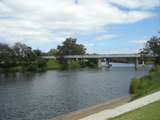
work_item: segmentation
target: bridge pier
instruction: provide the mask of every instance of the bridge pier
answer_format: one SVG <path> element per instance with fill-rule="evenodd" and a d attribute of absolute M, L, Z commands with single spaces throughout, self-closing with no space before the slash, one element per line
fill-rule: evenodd
<path fill-rule="evenodd" d="M 109 69 L 110 67 L 110 59 L 108 58 L 106 58 L 106 64 Z"/>
<path fill-rule="evenodd" d="M 137 57 L 136 56 L 135 65 L 135 70 L 139 69 L 138 68 L 139 61 Z"/>
<path fill-rule="evenodd" d="M 145 63 L 144 60 L 142 60 L 142 64 L 144 67 Z"/>
<path fill-rule="evenodd" d="M 98 68 L 101 68 L 102 66 L 102 62 L 101 58 L 98 58 L 98 63 L 97 64 Z"/>

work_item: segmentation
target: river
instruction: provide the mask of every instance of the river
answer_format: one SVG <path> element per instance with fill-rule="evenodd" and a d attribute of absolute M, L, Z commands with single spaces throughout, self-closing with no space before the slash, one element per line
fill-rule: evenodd
<path fill-rule="evenodd" d="M 90 68 L 76 70 L 60 71 L 49 71 L 42 73 L 16 73 L 0 74 L 0 120 L 46 120 L 53 117 L 88 107 L 90 106 L 99 104 L 116 98 L 129 95 L 129 86 L 131 79 L 135 77 L 139 77 L 145 75 L 148 71 L 150 67 L 146 67 L 142 69 L 135 71 L 134 69 L 134 65 L 128 64 L 113 64 L 113 67 L 109 69 L 88 69 Z"/>

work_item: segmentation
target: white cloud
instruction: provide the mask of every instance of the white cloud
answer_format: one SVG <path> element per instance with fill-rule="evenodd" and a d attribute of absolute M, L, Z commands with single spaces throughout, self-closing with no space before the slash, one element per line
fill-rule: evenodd
<path fill-rule="evenodd" d="M 126 24 L 132 23 L 146 19 L 152 17 L 154 13 L 147 11 L 132 10 L 128 11 L 124 11 L 115 6 L 111 5 L 110 2 L 113 2 L 117 4 L 124 3 L 123 0 L 118 0 L 122 2 L 116 2 L 113 0 L 108 1 L 106 0 L 80 0 L 77 5 L 73 0 L 16 0 L 0 0 L 0 37 L 6 38 L 10 42 L 21 41 L 36 45 L 41 44 L 46 45 L 51 43 L 55 43 L 63 41 L 66 37 L 79 35 L 84 34 L 93 33 L 101 31 L 104 31 L 104 26 L 116 24 Z M 125 4 L 131 8 L 133 7 L 139 8 L 143 6 L 146 8 L 151 8 L 157 6 L 157 1 L 153 0 L 152 4 L 149 4 L 148 0 L 143 0 L 143 2 L 137 2 L 139 0 L 126 0 Z M 114 37 L 112 36 L 102 35 L 101 39 Z M 133 3 L 133 6 L 129 5 Z M 135 5 L 139 3 L 139 6 Z M 145 5 L 140 4 L 142 3 Z"/>
<path fill-rule="evenodd" d="M 95 38 L 95 40 L 109 40 L 117 37 L 117 35 L 113 34 L 106 34 L 102 35 L 97 35 Z"/>
<path fill-rule="evenodd" d="M 148 41 L 146 40 L 133 40 L 129 42 L 136 45 L 146 45 L 144 44 Z"/>
<path fill-rule="evenodd" d="M 121 6 L 126 7 L 130 9 L 149 9 L 153 8 L 158 7 L 160 6 L 160 0 L 109 0 L 110 2 Z"/>

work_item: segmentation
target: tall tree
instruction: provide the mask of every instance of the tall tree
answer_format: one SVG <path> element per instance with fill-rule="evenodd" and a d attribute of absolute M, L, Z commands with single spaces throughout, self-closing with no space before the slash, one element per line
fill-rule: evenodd
<path fill-rule="evenodd" d="M 48 53 L 47 54 L 52 56 L 53 54 L 53 56 L 58 55 L 58 52 L 60 52 L 56 49 L 50 49 Z"/>
<path fill-rule="evenodd" d="M 33 50 L 33 54 L 38 57 L 39 56 L 41 56 L 43 54 L 41 50 L 37 49 L 35 50 Z"/>
<path fill-rule="evenodd" d="M 13 51 L 7 44 L 1 43 L 0 44 L 0 67 L 7 67 L 11 66 L 14 62 L 14 57 L 15 59 L 14 55 L 14 52 Z"/>
<path fill-rule="evenodd" d="M 13 50 L 14 50 L 16 56 L 18 57 L 25 58 L 29 58 L 33 57 L 33 55 L 32 48 L 24 44 L 18 42 L 14 44 L 16 45 L 13 46 Z"/>
<path fill-rule="evenodd" d="M 77 40 L 73 38 L 68 38 L 63 42 L 62 46 L 58 46 L 57 48 L 59 52 L 60 55 L 81 55 L 85 54 L 86 50 L 87 49 L 83 46 L 85 45 L 79 44 L 76 43 Z"/>
<path fill-rule="evenodd" d="M 146 45 L 142 52 L 142 54 L 150 54 L 156 56 L 157 56 L 156 59 L 155 63 L 156 61 L 156 65 L 158 63 L 159 65 L 160 61 L 160 36 L 154 36 L 148 41 L 147 41 Z"/>

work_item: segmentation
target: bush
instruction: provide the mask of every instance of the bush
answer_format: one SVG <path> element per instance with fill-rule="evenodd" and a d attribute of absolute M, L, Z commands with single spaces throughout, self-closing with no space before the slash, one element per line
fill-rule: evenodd
<path fill-rule="evenodd" d="M 151 70 L 149 74 L 150 75 L 147 75 L 138 79 L 136 79 L 136 78 L 131 81 L 130 88 L 130 92 L 132 95 L 133 96 L 132 99 L 136 99 L 137 98 L 142 97 L 149 94 L 157 91 L 160 90 L 160 75 L 159 71 L 153 70 L 155 71 Z"/>
<path fill-rule="evenodd" d="M 68 68 L 73 69 L 80 68 L 81 67 L 79 61 L 71 61 L 70 63 L 69 61 Z"/>
<path fill-rule="evenodd" d="M 130 88 L 130 93 L 133 94 L 137 93 L 138 90 L 140 86 L 140 80 L 135 78 L 131 81 Z"/>
<path fill-rule="evenodd" d="M 45 60 L 41 60 L 37 61 L 37 68 L 38 70 L 36 71 L 41 71 L 39 72 L 44 71 L 47 69 L 47 64 Z"/>
<path fill-rule="evenodd" d="M 29 63 L 25 63 L 21 66 L 23 67 L 23 71 L 33 71 L 31 72 L 35 71 L 40 72 L 45 71 L 47 67 L 46 62 L 45 60 L 35 60 L 37 61 L 27 62 Z"/>
<path fill-rule="evenodd" d="M 33 63 L 32 63 L 24 65 L 23 66 L 23 71 L 37 71 L 37 67 L 38 69 L 37 64 Z"/>

